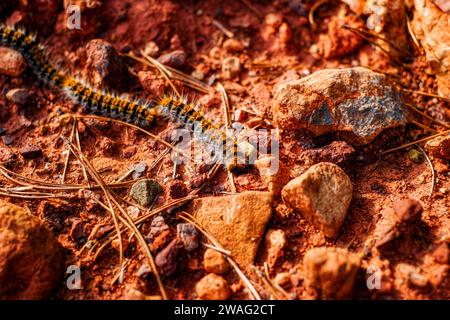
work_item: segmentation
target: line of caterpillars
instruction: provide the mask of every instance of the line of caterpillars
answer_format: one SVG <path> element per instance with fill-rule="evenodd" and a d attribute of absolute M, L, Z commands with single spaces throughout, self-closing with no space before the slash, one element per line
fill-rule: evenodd
<path fill-rule="evenodd" d="M 168 116 L 182 123 L 187 127 L 203 134 L 207 140 L 224 153 L 220 156 L 229 165 L 231 154 L 234 163 L 238 154 L 247 153 L 247 150 L 242 151 L 236 139 L 228 136 L 225 130 L 217 126 L 192 104 L 172 96 L 164 96 L 156 102 L 144 102 L 140 100 L 130 100 L 110 92 L 96 89 L 71 76 L 67 75 L 51 63 L 44 46 L 37 41 L 35 35 L 27 33 L 24 29 L 17 28 L 4 25 L 0 25 L 0 44 L 14 49 L 22 53 L 29 65 L 40 79 L 61 89 L 77 102 L 85 108 L 86 112 L 106 116 L 142 126 L 152 124 L 158 116 Z"/>

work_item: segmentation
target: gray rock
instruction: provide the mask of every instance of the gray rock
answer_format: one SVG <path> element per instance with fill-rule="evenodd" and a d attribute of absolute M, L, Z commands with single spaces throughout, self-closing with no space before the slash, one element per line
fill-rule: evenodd
<path fill-rule="evenodd" d="M 133 179 L 137 179 L 141 177 L 145 172 L 147 168 L 147 164 L 144 162 L 139 162 L 132 165 L 131 165 L 129 169 L 132 170 L 133 170 L 132 177 Z"/>
<path fill-rule="evenodd" d="M 368 144 L 374 140 L 383 130 L 400 126 L 406 124 L 406 117 L 403 110 L 403 102 L 401 96 L 386 76 L 361 67 L 356 68 L 336 69 L 328 69 L 319 71 L 305 78 L 287 83 L 279 87 L 274 99 L 273 111 L 275 124 L 282 129 L 292 130 L 305 129 L 317 136 L 333 132 L 339 132 L 344 140 L 351 144 L 358 145 Z"/>
<path fill-rule="evenodd" d="M 130 196 L 139 204 L 143 206 L 147 206 L 151 204 L 154 200 L 162 191 L 161 186 L 154 180 L 148 179 L 144 179 L 138 181 L 131 187 Z"/>
<path fill-rule="evenodd" d="M 196 250 L 198 247 L 198 231 L 194 225 L 189 223 L 181 223 L 177 225 L 177 236 L 182 242 L 185 248 L 188 252 L 192 252 Z"/>

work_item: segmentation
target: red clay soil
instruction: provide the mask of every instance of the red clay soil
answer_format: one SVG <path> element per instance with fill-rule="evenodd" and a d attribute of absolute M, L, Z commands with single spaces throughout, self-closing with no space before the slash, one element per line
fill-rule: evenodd
<path fill-rule="evenodd" d="M 251 126 L 271 119 L 272 98 L 280 81 L 299 78 L 318 70 L 362 65 L 376 71 L 390 74 L 411 90 L 437 92 L 435 77 L 428 72 L 424 56 L 419 54 L 406 66 L 395 64 L 381 51 L 351 32 L 337 27 L 343 23 L 357 27 L 365 26 L 365 20 L 348 11 L 336 22 L 336 17 L 343 4 L 332 3 L 321 6 L 315 13 L 315 25 L 310 25 L 307 17 L 310 5 L 301 1 L 251 1 L 205 1 L 104 0 L 99 7 L 81 11 L 82 31 L 66 30 L 63 1 L 35 1 L 36 5 L 5 5 L 0 14 L 7 23 L 20 23 L 44 40 L 53 59 L 59 62 L 71 73 L 87 79 L 90 75 L 86 62 L 86 45 L 91 39 L 101 38 L 111 43 L 117 51 L 138 53 L 153 40 L 162 54 L 184 49 L 186 60 L 178 69 L 189 74 L 195 71 L 204 75 L 203 82 L 221 82 L 226 90 L 233 110 L 254 108 L 258 115 L 244 113 L 242 122 Z M 282 272 L 290 272 L 292 285 L 285 290 L 293 299 L 314 299 L 319 296 L 303 282 L 303 256 L 310 248 L 327 245 L 346 248 L 361 255 L 363 268 L 375 262 L 381 265 L 383 289 L 370 291 L 365 285 L 365 272 L 358 274 L 352 299 L 449 299 L 448 261 L 443 264 L 435 259 L 437 249 L 450 241 L 449 197 L 450 181 L 448 160 L 432 159 L 437 179 L 430 199 L 431 170 L 427 161 L 412 162 L 407 148 L 380 156 L 380 152 L 431 134 L 412 124 L 403 129 L 386 131 L 372 143 L 349 152 L 345 146 L 329 151 L 329 157 L 343 157 L 338 162 L 354 184 L 353 200 L 338 239 L 330 240 L 300 215 L 293 214 L 282 202 L 274 204 L 274 214 L 267 228 L 284 230 L 288 245 L 271 272 L 272 278 Z M 0 76 L 0 86 L 4 92 L 14 88 L 26 88 L 33 102 L 22 106 L 12 103 L 2 94 L 0 98 L 0 125 L 7 133 L 0 144 L 1 160 L 12 171 L 38 180 L 59 183 L 65 159 L 64 137 L 70 137 L 71 123 L 60 122 L 58 116 L 64 113 L 77 113 L 80 109 L 54 88 L 42 84 L 28 69 L 21 77 Z M 154 277 L 140 278 L 135 274 L 146 259 L 135 240 L 126 244 L 125 256 L 128 261 L 123 283 L 114 280 L 119 262 L 117 248 L 108 246 L 96 260 L 77 254 L 83 245 L 74 234 L 74 221 L 81 221 L 81 239 L 100 223 L 111 223 L 110 216 L 101 206 L 89 203 L 77 193 L 64 201 L 30 200 L 1 196 L 3 200 L 28 208 L 52 229 L 65 250 L 66 265 L 81 265 L 82 290 L 68 290 L 63 280 L 54 295 L 54 299 L 117 299 L 125 297 L 130 287 L 149 295 L 160 295 Z M 82 150 L 88 159 L 114 158 L 101 173 L 107 182 L 125 174 L 131 164 L 144 161 L 149 165 L 167 148 L 140 132 L 116 123 L 88 119 L 79 124 Z M 424 209 L 421 221 L 413 231 L 383 248 L 382 254 L 375 258 L 368 248 L 381 223 L 388 225 L 393 218 L 393 203 L 405 197 L 420 200 Z M 307 132 L 285 132 L 281 136 L 281 159 L 291 170 L 291 177 L 299 176 L 310 166 L 306 150 L 323 147 L 336 139 L 332 136 L 313 138 Z M 171 91 L 169 84 L 156 69 L 124 57 L 130 73 L 124 76 L 125 88 L 112 88 L 150 99 Z M 204 246 L 198 250 L 180 258 L 181 270 L 163 280 L 171 299 L 193 299 L 195 283 L 206 274 L 202 266 Z M 218 93 L 204 94 L 184 86 L 180 81 L 174 81 L 178 91 L 198 100 L 205 113 L 216 119 L 222 119 L 223 107 Z M 435 119 L 450 121 L 449 103 L 442 99 L 407 93 L 407 99 Z M 173 164 L 170 157 L 165 157 L 160 168 L 148 169 L 145 175 L 160 182 L 164 190 L 154 207 L 167 203 L 173 190 Z M 430 279 L 427 286 L 418 287 L 400 279 L 395 270 L 399 262 L 417 266 Z M 265 189 L 257 170 L 251 170 L 235 177 L 237 192 Z M 230 190 L 227 173 L 223 170 L 201 191 L 200 196 L 220 195 Z M 189 192 L 193 190 L 201 174 L 181 166 L 177 170 L 177 180 L 185 181 Z M 248 299 L 240 279 L 231 271 L 225 277 L 232 289 L 232 299 Z M 85 183 L 82 167 L 71 157 L 65 183 Z M 222 59 L 233 56 L 240 58 L 241 66 L 236 74 L 228 78 L 222 70 Z M 149 131 L 165 139 L 176 126 L 164 119 L 157 122 Z M 31 145 L 38 146 L 44 155 L 27 161 L 20 154 L 20 150 Z M 172 239 L 176 236 L 177 211 L 165 215 Z M 271 293 L 253 273 L 248 273 L 263 297 L 269 298 Z M 152 81 L 144 90 L 136 74 L 145 69 Z M 262 266 L 265 260 L 264 240 L 254 264 Z M 56 216 L 42 217 L 43 209 L 55 205 Z M 233 42 L 213 21 L 217 21 L 232 33 Z M 333 48 L 330 37 L 341 38 L 338 48 Z M 149 233 L 150 221 L 142 225 L 142 234 Z M 418 117 L 416 121 L 433 126 L 427 119 Z M 12 185 L 1 177 L 1 185 Z M 125 197 L 128 189 L 123 189 L 118 193 Z"/>

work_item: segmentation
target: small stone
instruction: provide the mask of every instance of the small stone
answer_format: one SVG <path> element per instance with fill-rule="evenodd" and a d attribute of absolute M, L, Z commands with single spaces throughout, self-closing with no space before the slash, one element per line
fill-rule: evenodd
<path fill-rule="evenodd" d="M 173 180 L 170 184 L 169 190 L 169 194 L 172 199 L 178 199 L 187 196 L 188 192 L 187 188 L 183 181 L 179 180 Z"/>
<path fill-rule="evenodd" d="M 411 285 L 422 288 L 426 287 L 429 283 L 429 282 L 428 278 L 424 275 L 415 267 L 411 265 L 404 263 L 400 263 L 396 266 L 396 270 L 400 275 L 402 277 Z"/>
<path fill-rule="evenodd" d="M 223 274 L 227 273 L 229 269 L 229 265 L 225 258 L 224 258 L 223 254 L 213 249 L 208 248 L 205 252 L 204 255 L 204 268 L 206 272 L 218 274 Z"/>
<path fill-rule="evenodd" d="M 281 287 L 288 287 L 291 283 L 291 275 L 287 272 L 281 272 L 276 275 L 274 279 L 275 284 L 276 284 Z"/>
<path fill-rule="evenodd" d="M 132 177 L 133 179 L 137 179 L 143 176 L 144 175 L 147 168 L 147 166 L 146 162 L 141 162 L 133 164 L 128 168 L 131 170 L 133 170 Z"/>
<path fill-rule="evenodd" d="M 283 250 L 286 245 L 287 241 L 286 239 L 286 235 L 284 231 L 280 229 L 269 229 L 265 237 L 265 242 L 267 250 L 267 262 L 269 267 L 272 268 L 274 267 L 279 257 L 283 256 Z"/>
<path fill-rule="evenodd" d="M 42 299 L 48 299 L 54 292 L 54 288 L 59 285 L 64 273 L 64 258 L 62 254 L 62 249 L 52 232 L 43 226 L 39 219 L 20 207 L 0 200 L 0 295 L 1 299 L 14 300 L 23 299 L 27 300 Z"/>
<path fill-rule="evenodd" d="M 325 236 L 332 238 L 336 238 L 344 221 L 352 198 L 353 186 L 350 179 L 341 168 L 331 163 L 322 162 L 312 166 L 305 173 L 289 182 L 282 190 L 282 197 L 287 205 L 293 209 L 298 210 L 314 224 L 321 229 Z"/>
<path fill-rule="evenodd" d="M 222 277 L 213 273 L 211 273 L 202 278 L 195 286 L 195 290 L 198 297 L 203 300 L 226 300 L 230 297 L 231 293 L 230 289 L 226 280 Z"/>
<path fill-rule="evenodd" d="M 7 99 L 12 102 L 20 105 L 24 105 L 27 102 L 29 95 L 28 91 L 24 89 L 16 88 L 18 89 L 13 89 L 8 91 L 6 95 Z"/>
<path fill-rule="evenodd" d="M 152 57 L 156 57 L 158 55 L 159 51 L 159 46 L 153 41 L 151 41 L 147 43 L 144 49 L 144 53 Z"/>
<path fill-rule="evenodd" d="M 345 249 L 330 247 L 311 248 L 305 255 L 303 261 L 306 282 L 308 286 L 312 287 L 320 291 L 322 297 L 327 298 L 333 298 L 340 299 L 349 297 L 352 291 L 357 272 L 360 266 L 360 258 L 355 254 L 349 252 Z"/>
<path fill-rule="evenodd" d="M 448 136 L 440 136 L 428 141 L 425 145 L 425 148 L 430 155 L 434 157 L 441 158 L 445 160 L 450 160 L 450 135 L 446 135 Z"/>
<path fill-rule="evenodd" d="M 178 68 L 184 65 L 184 64 L 186 60 L 186 54 L 184 50 L 176 50 L 169 53 L 160 56 L 157 60 L 161 63 L 170 67 L 174 68 Z"/>
<path fill-rule="evenodd" d="M 303 151 L 300 157 L 305 159 L 305 164 L 312 165 L 321 162 L 329 162 L 334 164 L 339 165 L 352 161 L 355 157 L 355 149 L 350 145 L 344 141 L 335 141 L 330 144 L 320 148 L 316 149 L 311 149 Z"/>
<path fill-rule="evenodd" d="M 249 191 L 222 197 L 206 197 L 193 200 L 192 207 L 192 212 L 198 223 L 208 230 L 211 235 L 224 247 L 231 252 L 234 260 L 242 267 L 246 267 L 254 263 L 254 261 L 259 243 L 264 233 L 265 228 L 272 215 L 272 195 L 268 192 Z"/>
<path fill-rule="evenodd" d="M 141 266 L 136 273 L 136 276 L 140 278 L 144 278 L 151 274 L 152 274 L 152 270 L 150 266 L 146 264 L 142 264 Z"/>
<path fill-rule="evenodd" d="M 154 200 L 162 191 L 161 186 L 154 180 L 148 179 L 144 179 L 136 182 L 131 188 L 130 195 L 136 202 L 142 206 L 147 206 L 151 204 Z"/>
<path fill-rule="evenodd" d="M 95 86 L 100 87 L 123 88 L 125 84 L 129 84 L 129 79 L 127 79 L 128 73 L 128 69 L 120 56 L 111 44 L 101 39 L 94 39 L 89 42 L 86 47 L 86 52 L 87 58 L 86 65 L 86 69 L 90 80 Z"/>
<path fill-rule="evenodd" d="M 412 199 L 404 199 L 394 203 L 394 211 L 398 219 L 398 222 L 404 224 L 408 224 L 416 222 L 421 219 L 421 215 L 423 211 L 423 208 L 419 201 Z"/>
<path fill-rule="evenodd" d="M 127 159 L 130 158 L 135 155 L 137 151 L 137 147 L 135 146 L 128 146 L 122 149 L 122 156 Z"/>
<path fill-rule="evenodd" d="M 22 75 L 28 65 L 22 55 L 18 52 L 12 49 L 4 47 L 0 47 L 0 74 L 2 74 L 14 77 L 18 77 Z"/>
<path fill-rule="evenodd" d="M 289 182 L 289 173 L 287 169 L 283 163 L 276 157 L 272 156 L 263 157 L 255 161 L 255 165 L 258 169 L 262 180 L 264 184 L 268 186 L 268 190 L 276 196 L 279 196 L 283 187 Z"/>
<path fill-rule="evenodd" d="M 223 46 L 223 48 L 230 52 L 238 52 L 243 50 L 244 49 L 244 45 L 239 40 L 232 38 L 224 41 Z"/>
<path fill-rule="evenodd" d="M 423 153 L 419 150 L 415 149 L 410 149 L 408 152 L 408 156 L 409 158 L 412 162 L 420 164 L 421 163 L 424 161 L 424 157 Z"/>
<path fill-rule="evenodd" d="M 177 237 L 181 240 L 183 244 L 185 249 L 189 252 L 191 252 L 195 251 L 198 247 L 198 231 L 194 225 L 189 223 L 181 223 L 177 225 Z"/>
<path fill-rule="evenodd" d="M 116 153 L 117 147 L 116 143 L 111 139 L 107 137 L 99 137 L 97 141 L 98 149 L 99 147 L 99 152 L 97 153 L 107 156 L 112 156 Z"/>
<path fill-rule="evenodd" d="M 155 252 L 165 245 L 168 242 L 170 234 L 170 230 L 169 226 L 165 222 L 163 216 L 158 216 L 153 219 L 151 224 L 151 228 L 149 233 L 146 237 L 147 242 L 149 242 L 151 251 Z"/>
<path fill-rule="evenodd" d="M 228 57 L 223 60 L 222 67 L 222 69 L 225 79 L 231 79 L 240 73 L 241 69 L 241 64 L 239 58 L 235 57 Z"/>
<path fill-rule="evenodd" d="M 42 150 L 38 147 L 34 145 L 30 145 L 26 146 L 19 151 L 21 155 L 22 155 L 24 159 L 35 159 L 41 157 L 43 154 Z"/>
<path fill-rule="evenodd" d="M 182 242 L 178 239 L 174 239 L 162 250 L 158 253 L 155 259 L 155 262 L 162 276 L 170 276 L 174 274 L 177 270 L 178 266 L 178 258 L 180 250 L 183 246 Z"/>
<path fill-rule="evenodd" d="M 123 295 L 118 299 L 123 300 L 159 300 L 162 299 L 158 296 L 151 296 L 147 295 L 140 291 L 135 288 L 131 287 L 127 287 L 124 291 L 125 291 Z"/>
<path fill-rule="evenodd" d="M 62 205 L 54 204 L 48 201 L 44 201 L 39 204 L 38 208 L 38 212 L 39 216 L 46 224 L 51 230 L 58 232 L 62 230 L 64 226 L 64 222 L 65 218 L 73 212 L 73 207 Z"/>
<path fill-rule="evenodd" d="M 301 79 L 283 84 L 278 89 L 274 99 L 273 110 L 275 124 L 279 129 L 294 130 L 307 130 L 318 136 L 329 133 L 339 133 L 345 141 L 353 145 L 363 145 L 372 142 L 380 133 L 386 129 L 402 126 L 406 124 L 406 117 L 403 110 L 403 102 L 400 94 L 386 76 L 362 67 L 334 69 L 321 70 Z"/>

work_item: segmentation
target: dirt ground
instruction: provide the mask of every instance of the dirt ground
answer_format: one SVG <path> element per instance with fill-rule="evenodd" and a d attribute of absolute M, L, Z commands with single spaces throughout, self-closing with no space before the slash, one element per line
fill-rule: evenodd
<path fill-rule="evenodd" d="M 150 41 L 160 48 L 155 57 L 178 50 L 185 51 L 186 61 L 175 68 L 187 74 L 192 74 L 213 88 L 219 83 L 225 88 L 233 116 L 239 110 L 254 110 L 239 116 L 248 127 L 271 127 L 273 97 L 280 82 L 300 78 L 322 69 L 361 66 L 390 75 L 409 89 L 432 93 L 438 92 L 435 77 L 429 71 L 425 57 L 408 37 L 413 59 L 400 65 L 372 44 L 338 25 L 365 26 L 365 20 L 338 1 L 330 1 L 319 6 L 314 13 L 314 26 L 308 19 L 311 3 L 299 0 L 253 1 L 99 0 L 81 11 L 81 30 L 66 29 L 67 16 L 62 1 L 38 1 L 1 8 L 0 16 L 5 22 L 22 24 L 45 41 L 52 58 L 69 72 L 85 79 L 93 75 L 86 65 L 86 45 L 90 40 L 100 38 L 109 42 L 121 55 L 132 51 L 137 57 Z M 449 161 L 431 158 L 437 178 L 430 198 L 432 175 L 428 161 L 413 162 L 409 152 L 413 146 L 381 155 L 382 151 L 435 134 L 412 123 L 403 128 L 384 132 L 372 144 L 357 147 L 350 157 L 339 163 L 354 185 L 353 199 L 338 238 L 331 241 L 300 215 L 292 214 L 281 201 L 274 203 L 274 214 L 266 229 L 282 229 L 286 234 L 287 246 L 270 273 L 271 278 L 282 272 L 289 272 L 292 284 L 285 289 L 291 299 L 317 299 L 318 294 L 303 282 L 303 255 L 311 248 L 325 245 L 345 248 L 362 256 L 362 268 L 350 299 L 449 299 L 448 261 L 443 264 L 436 261 L 436 250 L 450 242 L 449 194 L 450 188 Z M 147 259 L 135 239 L 130 241 L 127 233 L 125 256 L 127 262 L 122 283 L 117 279 L 119 260 L 117 245 L 107 246 L 96 259 L 80 251 L 93 229 L 100 224 L 111 224 L 111 215 L 99 205 L 83 198 L 81 192 L 72 192 L 67 199 L 23 199 L 2 195 L 1 198 L 29 209 L 52 229 L 65 250 L 66 265 L 80 265 L 82 274 L 82 290 L 69 290 L 63 278 L 53 299 L 126 299 L 131 287 L 149 296 L 160 295 L 154 277 L 139 277 L 135 274 Z M 31 69 L 18 78 L 0 75 L 0 86 L 4 93 L 13 88 L 25 88 L 33 101 L 24 106 L 9 101 L 3 93 L 0 97 L 0 125 L 7 133 L 0 145 L 2 165 L 23 176 L 52 183 L 60 183 L 67 153 L 63 137 L 71 137 L 72 121 L 61 121 L 60 115 L 79 113 L 80 109 L 54 88 L 41 84 Z M 133 163 L 146 162 L 148 167 L 144 176 L 157 180 L 165 190 L 152 206 L 156 208 L 170 202 L 175 182 L 184 181 L 187 191 L 195 190 L 201 177 L 199 166 L 190 169 L 180 165 L 174 179 L 173 160 L 168 155 L 154 168 L 149 167 L 167 147 L 143 133 L 115 122 L 83 118 L 78 124 L 82 151 L 86 157 L 103 169 L 100 173 L 107 183 L 120 178 Z M 419 200 L 424 210 L 420 223 L 408 234 L 385 247 L 377 257 L 368 249 L 381 227 L 393 218 L 393 203 L 406 197 Z M 173 90 L 158 70 L 122 55 L 129 72 L 114 90 L 149 99 Z M 281 131 L 280 158 L 291 170 L 291 178 L 300 175 L 310 166 L 303 152 L 325 146 L 338 139 L 332 135 L 316 138 L 306 132 Z M 204 247 L 182 256 L 178 262 L 184 267 L 163 281 L 171 299 L 195 299 L 195 283 L 205 275 L 202 265 Z M 220 92 L 215 89 L 210 93 L 199 92 L 174 79 L 175 87 L 190 99 L 196 99 L 204 112 L 219 122 L 224 118 Z M 421 106 L 424 113 L 443 122 L 450 121 L 449 101 L 440 98 L 405 92 L 405 98 L 410 104 Z M 219 196 L 232 191 L 226 171 L 221 169 L 200 192 L 198 196 Z M 400 262 L 418 267 L 429 280 L 427 285 L 419 287 L 402 280 L 395 268 Z M 253 169 L 234 176 L 237 192 L 265 189 L 257 170 Z M 365 286 L 366 268 L 374 263 L 382 267 L 382 290 L 370 290 Z M 69 161 L 65 183 L 86 184 L 82 167 L 72 155 Z M 232 289 L 231 299 L 249 299 L 242 283 L 233 271 L 224 276 Z M 147 130 L 165 140 L 177 125 L 163 119 Z M 246 272 L 264 299 L 275 296 L 250 268 Z M 228 57 L 237 57 L 242 65 L 231 77 L 222 70 L 222 62 Z M 177 216 L 185 207 L 164 214 L 172 238 L 176 236 Z M 30 161 L 20 155 L 20 150 L 30 145 L 37 145 L 44 155 Z M 439 132 L 444 128 L 414 113 L 411 118 Z M 266 248 L 262 240 L 255 263 L 263 271 Z M 82 236 L 74 237 L 74 221 L 82 225 Z M 323 53 L 320 48 L 330 46 L 337 40 L 338 48 L 330 49 L 334 54 Z M 141 224 L 142 235 L 149 232 L 151 219 Z M 138 77 L 144 70 L 150 84 L 143 86 Z M 126 198 L 130 187 L 117 189 L 119 196 Z M 42 216 L 48 206 L 54 207 L 56 215 Z M 14 185 L 2 176 L 0 184 L 6 188 Z"/>

